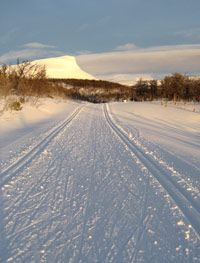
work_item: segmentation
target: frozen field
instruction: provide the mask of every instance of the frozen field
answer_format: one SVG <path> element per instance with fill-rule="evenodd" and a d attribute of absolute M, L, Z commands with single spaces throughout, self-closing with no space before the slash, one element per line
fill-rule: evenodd
<path fill-rule="evenodd" d="M 176 106 L 170 103 L 167 107 L 161 106 L 159 102 L 94 104 L 73 102 L 57 103 L 47 99 L 36 109 L 26 105 L 22 112 L 1 114 L 0 143 L 0 262 L 22 262 L 111 263 L 129 263 L 133 262 L 158 263 L 199 262 L 200 256 L 200 105 L 197 105 L 196 112 L 192 112 L 193 106 L 188 104 L 185 110 L 182 105 Z"/>

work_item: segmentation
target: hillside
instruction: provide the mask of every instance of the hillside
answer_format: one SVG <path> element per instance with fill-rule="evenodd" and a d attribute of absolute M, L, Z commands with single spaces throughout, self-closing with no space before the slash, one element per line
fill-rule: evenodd
<path fill-rule="evenodd" d="M 134 100 L 135 96 L 135 90 L 131 87 L 117 83 L 101 80 L 95 80 L 73 79 L 49 79 L 49 80 L 52 84 L 56 86 L 60 86 L 64 88 L 65 94 L 66 97 L 74 99 L 78 99 L 86 101 L 97 103 L 113 101 L 130 100 Z"/>
<path fill-rule="evenodd" d="M 94 77 L 87 73 L 82 70 L 78 65 L 76 61 L 75 57 L 71 56 L 64 56 L 60 57 L 56 57 L 38 60 L 33 61 L 32 63 L 40 65 L 45 65 L 46 69 L 47 76 L 50 78 L 62 78 L 87 79 L 95 79 Z"/>

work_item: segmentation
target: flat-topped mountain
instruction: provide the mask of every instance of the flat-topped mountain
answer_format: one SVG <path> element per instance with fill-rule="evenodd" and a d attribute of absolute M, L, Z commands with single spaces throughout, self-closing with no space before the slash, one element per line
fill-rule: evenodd
<path fill-rule="evenodd" d="M 76 61 L 75 57 L 71 56 L 64 56 L 60 57 L 57 57 L 44 59 L 32 61 L 35 63 L 39 65 L 45 65 L 46 69 L 47 76 L 50 78 L 54 78 L 58 79 L 59 78 L 66 79 L 70 78 L 75 79 L 95 79 L 93 76 L 83 71 L 79 66 Z"/>

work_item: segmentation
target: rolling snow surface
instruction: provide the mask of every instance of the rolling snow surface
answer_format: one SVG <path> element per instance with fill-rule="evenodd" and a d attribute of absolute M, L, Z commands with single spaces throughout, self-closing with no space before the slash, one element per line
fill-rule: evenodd
<path fill-rule="evenodd" d="M 94 104 L 74 102 L 70 101 L 57 103 L 49 99 L 41 101 L 39 108 L 31 108 L 27 105 L 22 111 L 14 114 L 7 112 L 0 116 L 1 123 L 5 127 L 0 130 L 1 139 L 0 206 L 0 262 L 27 262 L 112 263 L 143 262 L 147 263 L 164 262 L 199 262 L 200 247 L 200 110 L 198 104 L 196 112 L 192 112 L 192 106 L 185 109 L 181 106 L 168 105 L 168 107 L 161 106 L 159 102 Z M 10 123 L 17 123 L 17 127 L 13 128 Z"/>

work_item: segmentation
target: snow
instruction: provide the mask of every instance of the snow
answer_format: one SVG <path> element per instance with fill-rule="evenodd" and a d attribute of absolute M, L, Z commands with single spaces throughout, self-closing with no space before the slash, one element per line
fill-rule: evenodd
<path fill-rule="evenodd" d="M 0 187 L 0 257 L 2 262 L 119 262 L 199 262 L 200 208 L 200 159 L 200 104 L 196 108 L 196 112 L 193 112 L 193 105 L 175 105 L 171 103 L 166 107 L 157 102 L 94 104 L 46 99 L 40 100 L 37 108 L 27 103 L 22 111 L 15 113 L 5 112 L 0 116 L 1 126 L 0 134 L 1 158 Z"/>
<path fill-rule="evenodd" d="M 48 98 L 44 99 L 40 99 L 37 103 L 34 99 L 31 102 L 30 98 L 28 103 L 23 104 L 23 108 L 22 111 L 3 111 L 6 101 L 2 99 L 0 102 L 0 123 L 1 121 L 0 130 L 0 154 L 1 166 L 5 161 L 4 165 L 17 158 L 15 150 L 18 154 L 22 155 L 35 144 L 44 136 L 44 133 L 48 133 L 51 129 L 55 127 L 68 115 L 77 107 L 77 103 L 69 100 L 65 101 L 59 99 L 55 100 Z"/>
<path fill-rule="evenodd" d="M 95 79 L 94 77 L 87 73 L 82 70 L 77 63 L 75 57 L 71 56 L 64 56 L 60 57 L 57 57 L 44 59 L 38 60 L 33 61 L 33 64 L 44 65 L 45 65 L 46 69 L 47 76 L 51 78 L 64 78 L 87 79 Z"/>
<path fill-rule="evenodd" d="M 23 106 L 23 110 L 21 111 L 2 111 L 3 108 L 6 103 L 6 101 L 2 99 L 0 102 L 0 108 L 1 116 L 0 114 L 1 122 L 0 133 L 6 133 L 11 131 L 12 129 L 15 132 L 16 129 L 22 129 L 32 124 L 45 121 L 50 118 L 55 118 L 55 116 L 60 114 L 64 114 L 64 112 L 70 108 L 69 105 L 73 108 L 73 105 L 76 105 L 76 103 L 68 100 L 67 102 L 59 99 L 55 100 L 49 98 L 43 99 L 38 100 L 40 101 L 31 100 L 29 97 L 29 102 L 24 104 Z"/>
<path fill-rule="evenodd" d="M 153 143 L 155 143 L 157 147 L 163 148 L 162 151 L 167 150 L 175 155 L 179 157 L 183 157 L 185 161 L 194 162 L 195 165 L 200 162 L 200 157 L 199 153 L 200 145 L 200 106 L 198 103 L 196 107 L 196 112 L 193 112 L 194 107 L 192 102 L 185 106 L 183 104 L 175 105 L 173 103 L 169 103 L 168 107 L 162 106 L 161 107 L 160 102 L 146 102 L 145 104 L 141 103 L 135 103 L 134 108 L 131 103 L 125 104 L 113 104 L 113 113 L 118 116 L 118 120 L 124 123 L 123 127 L 127 129 L 127 131 L 135 131 L 133 127 L 137 128 L 137 131 L 142 133 L 143 141 L 148 138 L 147 143 L 151 141 L 151 148 Z"/>

